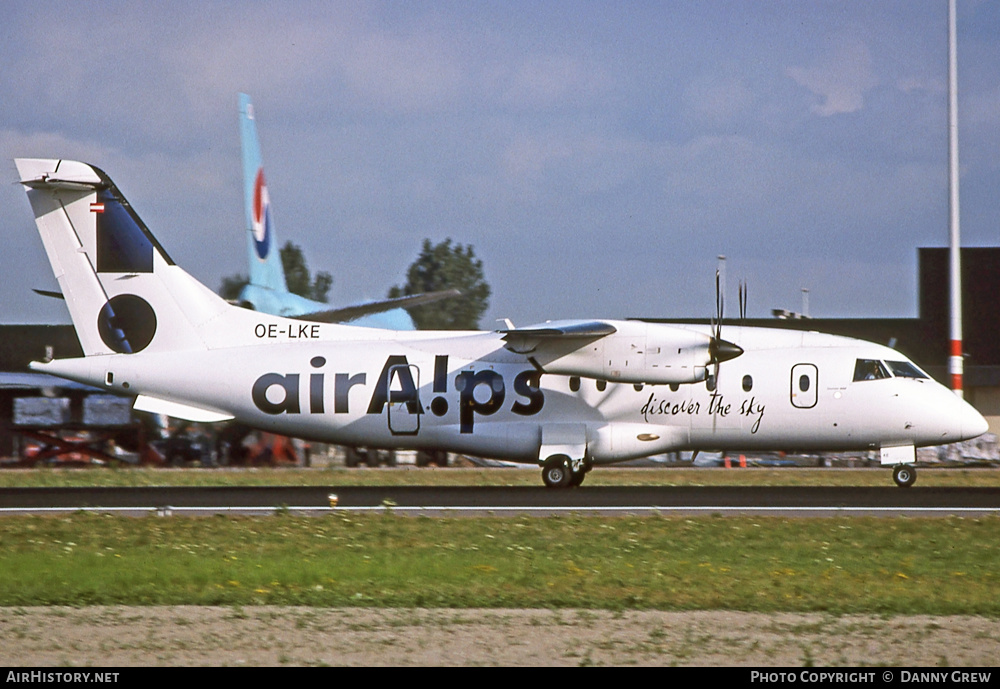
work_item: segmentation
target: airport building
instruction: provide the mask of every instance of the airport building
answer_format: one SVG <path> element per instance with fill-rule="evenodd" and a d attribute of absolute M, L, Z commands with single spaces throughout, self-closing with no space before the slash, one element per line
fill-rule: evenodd
<path fill-rule="evenodd" d="M 144 430 L 131 409 L 131 401 L 92 387 L 45 374 L 30 371 L 28 366 L 31 361 L 48 358 L 81 356 L 82 352 L 72 326 L 51 326 L 14 325 L 0 327 L 0 458 L 18 458 L 36 463 L 71 457 L 80 462 L 119 459 L 108 454 L 106 450 L 119 451 L 122 446 L 138 447 Z"/>

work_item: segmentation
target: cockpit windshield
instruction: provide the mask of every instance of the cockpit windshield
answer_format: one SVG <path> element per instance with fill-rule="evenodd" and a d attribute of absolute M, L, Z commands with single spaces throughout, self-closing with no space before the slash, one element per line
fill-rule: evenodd
<path fill-rule="evenodd" d="M 881 361 L 870 359 L 857 359 L 854 376 L 854 381 L 860 381 L 886 379 L 891 377 L 888 371 Z"/>
<path fill-rule="evenodd" d="M 887 379 L 892 377 L 922 379 L 928 378 L 927 374 L 908 361 L 882 361 L 871 359 L 858 359 L 855 366 L 854 381 L 861 381 Z"/>
<path fill-rule="evenodd" d="M 888 361 L 887 359 L 886 363 L 895 377 L 899 377 L 923 379 L 930 377 L 913 364 L 907 361 Z"/>

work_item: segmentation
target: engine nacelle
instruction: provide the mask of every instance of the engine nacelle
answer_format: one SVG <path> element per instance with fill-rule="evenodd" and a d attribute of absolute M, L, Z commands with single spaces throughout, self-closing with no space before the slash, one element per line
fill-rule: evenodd
<path fill-rule="evenodd" d="M 526 355 L 533 364 L 545 373 L 578 376 L 614 382 L 640 384 L 685 384 L 705 380 L 712 362 L 713 340 L 709 335 L 670 325 L 646 323 L 638 321 L 601 321 L 580 323 L 558 322 L 509 331 L 505 335 L 508 349 Z M 734 345 L 723 343 L 729 347 L 739 349 Z"/>

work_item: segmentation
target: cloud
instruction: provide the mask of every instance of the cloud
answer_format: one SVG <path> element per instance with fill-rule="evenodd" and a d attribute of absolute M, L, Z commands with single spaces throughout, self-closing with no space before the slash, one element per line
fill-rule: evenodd
<path fill-rule="evenodd" d="M 728 75 L 705 75 L 690 82 L 683 94 L 683 103 L 689 119 L 710 126 L 731 125 L 746 117 L 755 100 L 754 95 L 745 83 L 744 79 Z"/>
<path fill-rule="evenodd" d="M 402 275 L 424 236 L 473 243 L 492 273 L 495 313 L 525 322 L 560 315 L 691 314 L 711 307 L 715 255 L 761 262 L 753 303 L 794 307 L 803 283 L 813 289 L 815 312 L 866 311 L 834 269 L 807 280 L 787 267 L 866 260 L 861 240 L 876 227 L 883 252 L 861 284 L 886 300 L 881 312 L 913 308 L 877 261 L 910 266 L 917 243 L 935 237 L 947 210 L 943 16 L 938 4 L 875 0 L 869 3 L 737 3 L 710 18 L 699 4 L 646 4 L 624 13 L 607 4 L 456 3 L 289 3 L 278 6 L 234 3 L 102 4 L 103 10 L 58 0 L 47 3 L 13 3 L 0 28 L 5 47 L 5 79 L 0 81 L 0 149 L 7 182 L 0 195 L 12 226 L 3 317 L 34 317 L 34 294 L 20 286 L 51 286 L 51 275 L 10 157 L 73 157 L 102 166 L 116 181 L 179 264 L 213 288 L 221 275 L 245 270 L 236 92 L 254 97 L 279 232 L 308 250 L 310 266 L 335 273 L 335 300 L 380 295 Z M 969 236 L 995 243 L 998 111 L 995 36 L 980 28 L 979 45 L 966 39 L 962 73 L 963 211 Z M 787 272 L 789 284 L 764 286 Z"/>
<path fill-rule="evenodd" d="M 863 108 L 865 93 L 879 83 L 874 71 L 872 56 L 867 46 L 861 40 L 841 37 L 834 40 L 834 44 L 820 55 L 816 64 L 810 67 L 790 67 L 785 71 L 794 81 L 822 99 L 822 103 L 812 106 L 811 111 L 823 117 L 857 112 Z"/>
<path fill-rule="evenodd" d="M 507 85 L 503 95 L 503 103 L 516 109 L 545 110 L 573 105 L 590 105 L 605 97 L 613 85 L 613 80 L 603 66 L 569 54 L 529 54 L 513 66 L 506 78 Z"/>

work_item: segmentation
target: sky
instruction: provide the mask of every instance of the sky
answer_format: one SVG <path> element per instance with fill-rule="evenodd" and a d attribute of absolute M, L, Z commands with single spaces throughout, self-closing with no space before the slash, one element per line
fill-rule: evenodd
<path fill-rule="evenodd" d="M 916 317 L 918 248 L 948 242 L 947 0 L 476 1 L 304 2 L 13 2 L 3 3 L 0 37 L 0 323 L 69 323 L 65 306 L 30 289 L 57 289 L 12 158 L 39 157 L 79 159 L 106 170 L 175 261 L 214 290 L 225 276 L 246 272 L 237 99 L 240 91 L 253 98 L 278 239 L 301 245 L 311 270 L 332 273 L 331 304 L 382 298 L 392 285 L 401 285 L 425 238 L 472 245 L 493 291 L 482 328 L 508 317 L 518 326 L 560 318 L 709 317 L 715 310 L 714 274 L 724 254 L 727 315 L 736 315 L 737 283 L 748 283 L 748 316 L 767 317 L 774 308 L 802 311 L 804 288 L 813 317 Z M 962 241 L 965 246 L 1000 246 L 1000 2 L 958 0 L 959 119 Z"/>

